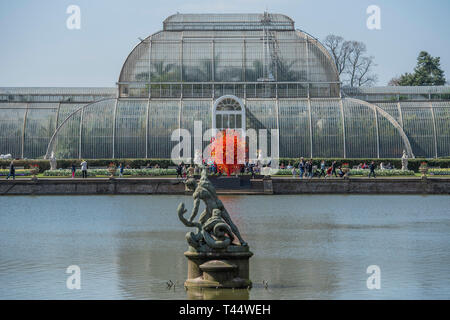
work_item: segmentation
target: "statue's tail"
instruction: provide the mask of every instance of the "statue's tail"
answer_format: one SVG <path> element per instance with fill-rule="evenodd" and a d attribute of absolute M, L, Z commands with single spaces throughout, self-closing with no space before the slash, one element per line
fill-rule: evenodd
<path fill-rule="evenodd" d="M 211 235 L 203 229 L 202 234 L 205 241 L 208 246 L 214 249 L 220 249 L 227 248 L 231 243 L 231 239 L 227 237 L 223 240 L 217 240 L 213 239 Z M 227 229 L 227 231 L 231 232 L 231 230 L 228 230 L 229 226 L 224 223 L 220 223 L 220 227 L 218 223 L 216 226 L 219 226 L 219 228 L 223 228 Z"/>
<path fill-rule="evenodd" d="M 201 224 L 197 222 L 193 222 L 189 221 L 184 217 L 184 212 L 185 214 L 187 210 L 185 208 L 184 203 L 180 203 L 177 210 L 179 219 L 185 226 L 190 227 L 197 227 L 200 231 L 201 229 Z"/>

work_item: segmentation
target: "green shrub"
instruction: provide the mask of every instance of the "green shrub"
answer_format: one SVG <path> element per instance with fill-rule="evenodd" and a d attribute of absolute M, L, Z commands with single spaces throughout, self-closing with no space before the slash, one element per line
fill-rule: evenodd
<path fill-rule="evenodd" d="M 157 176 L 172 175 L 176 175 L 176 169 L 124 169 L 124 176 L 131 176 L 135 177 L 140 176 Z M 57 170 L 47 170 L 44 172 L 44 176 L 54 177 L 61 176 L 71 176 L 72 174 L 71 169 L 59 169 Z M 110 174 L 107 169 L 88 169 L 88 176 L 94 177 L 95 176 L 109 176 Z M 81 176 L 81 170 L 76 170 L 75 176 Z M 115 176 L 119 176 L 119 171 L 117 168 Z"/>
<path fill-rule="evenodd" d="M 450 169 L 448 168 L 444 168 L 440 169 L 430 169 L 428 170 L 428 174 L 433 175 L 450 175 Z"/>
<path fill-rule="evenodd" d="M 14 164 L 16 168 L 16 173 L 18 167 L 23 167 L 24 169 L 28 169 L 33 165 L 38 165 L 41 173 L 45 171 L 46 170 L 50 169 L 50 165 L 48 160 L 14 160 Z M 4 169 L 8 169 L 10 164 L 11 160 L 0 160 L 0 168 Z"/>
<path fill-rule="evenodd" d="M 375 170 L 376 175 L 381 177 L 392 176 L 413 176 L 415 175 L 414 171 L 410 170 L 402 171 L 404 170 L 396 169 L 393 169 L 389 170 Z M 368 176 L 370 170 L 366 169 L 351 169 L 349 172 L 349 176 Z"/>
<path fill-rule="evenodd" d="M 15 175 L 18 176 L 31 176 L 32 174 L 30 170 L 24 169 L 19 169 L 15 171 Z M 9 173 L 9 169 L 0 169 L 0 176 L 7 176 Z"/>

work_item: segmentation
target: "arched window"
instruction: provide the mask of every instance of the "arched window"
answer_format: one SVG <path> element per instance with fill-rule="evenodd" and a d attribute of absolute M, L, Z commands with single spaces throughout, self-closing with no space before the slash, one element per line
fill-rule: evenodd
<path fill-rule="evenodd" d="M 241 100 L 235 96 L 229 95 L 220 97 L 214 104 L 213 111 L 213 117 L 212 121 L 214 129 L 224 130 L 225 129 L 241 129 L 245 130 L 245 108 Z"/>

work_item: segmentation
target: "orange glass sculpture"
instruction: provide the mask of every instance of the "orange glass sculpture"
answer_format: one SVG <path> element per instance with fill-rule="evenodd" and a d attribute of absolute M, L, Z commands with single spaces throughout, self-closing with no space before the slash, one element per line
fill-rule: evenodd
<path fill-rule="evenodd" d="M 211 148 L 211 156 L 212 160 L 217 167 L 218 171 L 229 176 L 233 174 L 238 174 L 243 166 L 244 166 L 246 150 L 245 140 L 238 131 L 230 129 L 219 131 L 216 136 L 212 141 L 210 146 Z"/>

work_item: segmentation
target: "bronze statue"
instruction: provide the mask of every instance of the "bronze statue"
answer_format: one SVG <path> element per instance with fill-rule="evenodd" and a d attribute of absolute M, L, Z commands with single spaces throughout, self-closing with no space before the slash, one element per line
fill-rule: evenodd
<path fill-rule="evenodd" d="M 188 227 L 197 227 L 197 233 L 191 232 L 187 233 L 186 238 L 189 245 L 198 250 L 219 249 L 226 248 L 231 245 L 235 235 L 238 239 L 241 246 L 247 246 L 247 243 L 243 240 L 237 227 L 233 222 L 229 214 L 221 201 L 217 196 L 216 191 L 212 183 L 208 180 L 206 170 L 203 170 L 198 184 L 194 178 L 188 179 L 185 184 L 187 188 L 193 192 L 194 204 L 189 221 L 183 215 L 187 212 L 183 202 L 178 207 L 178 215 L 182 223 Z M 198 222 L 193 222 L 197 215 L 201 201 L 203 201 L 206 207 L 199 217 Z"/>

